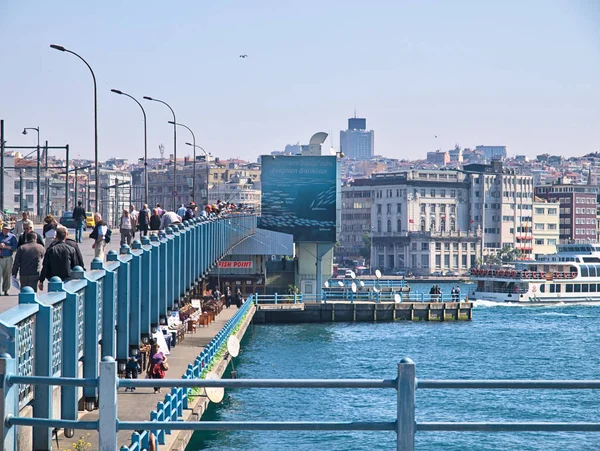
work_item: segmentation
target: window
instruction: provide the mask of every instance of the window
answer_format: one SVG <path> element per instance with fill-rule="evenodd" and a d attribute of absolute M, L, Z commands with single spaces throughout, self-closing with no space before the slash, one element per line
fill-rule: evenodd
<path fill-rule="evenodd" d="M 411 245 L 411 247 L 413 251 L 417 251 L 417 243 L 415 242 L 414 241 Z"/>
<path fill-rule="evenodd" d="M 440 196 L 443 198 L 444 197 L 446 197 L 446 192 L 443 188 L 440 192 Z"/>
<path fill-rule="evenodd" d="M 391 214 L 392 212 L 392 204 L 387 204 L 386 207 L 386 212 L 387 214 Z"/>
<path fill-rule="evenodd" d="M 427 213 L 426 212 L 426 208 L 425 204 L 421 204 L 420 208 L 420 212 L 423 214 Z"/>
<path fill-rule="evenodd" d="M 431 189 L 430 193 L 431 197 L 436 197 L 436 193 L 435 189 Z"/>
<path fill-rule="evenodd" d="M 444 265 L 446 268 L 450 267 L 450 255 L 446 254 L 448 255 L 444 255 Z"/>
<path fill-rule="evenodd" d="M 16 203 L 20 202 L 20 196 L 18 195 L 14 195 L 14 202 Z"/>
<path fill-rule="evenodd" d="M 397 221 L 397 231 L 400 232 L 402 231 L 402 222 L 399 218 Z"/>
<path fill-rule="evenodd" d="M 424 268 L 429 268 L 429 255 L 422 255 L 421 258 L 421 266 Z"/>
<path fill-rule="evenodd" d="M 392 221 L 388 219 L 387 222 L 387 232 L 390 233 L 392 232 Z"/>
<path fill-rule="evenodd" d="M 542 223 L 536 223 L 535 226 L 535 230 L 543 230 L 545 229 L 545 225 Z"/>
<path fill-rule="evenodd" d="M 441 266 L 441 255 L 437 255 L 435 257 L 436 267 L 438 270 Z"/>
<path fill-rule="evenodd" d="M 450 214 L 455 214 L 456 212 L 456 206 L 454 205 L 450 205 Z"/>
<path fill-rule="evenodd" d="M 421 243 L 421 250 L 424 251 L 428 251 L 429 249 L 429 243 L 425 242 Z"/>
<path fill-rule="evenodd" d="M 450 196 L 451 198 L 455 198 L 456 196 L 456 191 L 454 190 L 450 190 Z"/>
<path fill-rule="evenodd" d="M 382 208 L 381 204 L 377 204 L 377 214 L 379 214 L 379 216 L 382 212 Z"/>
<path fill-rule="evenodd" d="M 458 251 L 459 247 L 458 243 L 459 244 L 460 243 L 454 242 L 453 245 L 453 250 Z"/>
<path fill-rule="evenodd" d="M 436 251 L 440 251 L 441 249 L 441 244 L 440 242 L 436 242 L 435 245 L 435 247 Z"/>
<path fill-rule="evenodd" d="M 436 211 L 436 204 L 432 204 L 430 205 L 431 213 L 435 213 Z"/>
<path fill-rule="evenodd" d="M 382 225 L 381 220 L 378 220 L 377 223 L 377 232 L 381 233 L 382 231 Z"/>
<path fill-rule="evenodd" d="M 547 224 L 547 229 L 550 230 L 557 230 L 557 225 L 553 223 L 549 223 L 551 224 Z"/>
<path fill-rule="evenodd" d="M 555 208 L 549 208 L 548 211 L 548 215 L 556 215 L 557 213 L 557 209 Z"/>
<path fill-rule="evenodd" d="M 536 245 L 544 245 L 544 239 L 536 239 L 535 242 Z"/>
<path fill-rule="evenodd" d="M 463 251 L 467 251 L 467 244 L 469 243 L 462 243 L 462 247 L 461 245 Z"/>
<path fill-rule="evenodd" d="M 401 210 L 402 204 L 398 203 L 397 206 L 397 213 L 400 214 L 401 212 Z"/>
<path fill-rule="evenodd" d="M 420 230 L 421 232 L 425 232 L 426 230 L 426 226 L 425 219 L 421 219 L 420 224 Z"/>
<path fill-rule="evenodd" d="M 431 219 L 430 226 L 430 231 L 432 231 L 432 232 L 436 230 L 436 223 L 435 219 Z"/>
<path fill-rule="evenodd" d="M 556 239 L 548 239 L 547 242 L 548 245 L 556 245 Z"/>
<path fill-rule="evenodd" d="M 535 208 L 535 214 L 539 214 L 542 215 L 544 214 L 544 210 L 546 209 L 542 208 Z"/>
<path fill-rule="evenodd" d="M 462 267 L 463 269 L 467 268 L 467 255 L 462 255 Z"/>
<path fill-rule="evenodd" d="M 456 223 L 455 219 L 451 219 L 450 224 L 450 231 L 456 231 Z"/>
<path fill-rule="evenodd" d="M 29 195 L 26 195 L 26 201 L 29 203 L 33 203 L 34 201 L 34 197 L 35 196 L 27 194 Z"/>

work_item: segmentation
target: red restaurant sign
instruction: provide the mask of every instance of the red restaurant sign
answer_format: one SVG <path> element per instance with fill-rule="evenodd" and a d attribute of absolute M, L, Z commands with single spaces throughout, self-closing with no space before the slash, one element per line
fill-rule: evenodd
<path fill-rule="evenodd" d="M 221 261 L 217 264 L 219 268 L 252 268 L 252 261 Z"/>

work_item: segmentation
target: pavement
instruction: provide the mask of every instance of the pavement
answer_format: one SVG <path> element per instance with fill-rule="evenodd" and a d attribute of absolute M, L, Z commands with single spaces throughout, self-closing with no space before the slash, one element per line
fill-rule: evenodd
<path fill-rule="evenodd" d="M 187 369 L 188 364 L 194 361 L 204 348 L 223 327 L 226 323 L 237 311 L 237 307 L 233 306 L 228 309 L 224 309 L 208 327 L 198 327 L 195 333 L 186 333 L 185 339 L 176 346 L 167 357 L 169 369 L 165 378 L 174 379 L 180 379 Z M 134 392 L 125 392 L 125 388 L 120 388 L 118 394 L 118 418 L 122 421 L 149 421 L 151 410 L 156 410 L 158 402 L 162 402 L 170 389 L 162 389 L 162 393 L 154 394 L 152 388 L 139 388 Z M 75 430 L 75 435 L 71 438 L 64 437 L 61 432 L 58 437 L 59 450 L 72 449 L 72 444 L 82 437 L 91 444 L 90 451 L 98 449 L 98 431 Z M 118 431 L 118 448 L 131 444 L 131 435 L 133 431 Z M 98 410 L 91 412 L 80 412 L 79 420 L 98 421 Z M 173 431 L 172 435 L 167 435 L 167 443 L 175 439 L 178 431 Z M 145 377 L 141 373 L 140 378 Z M 53 443 L 56 444 L 56 438 Z"/>
<path fill-rule="evenodd" d="M 89 238 L 89 234 L 92 231 L 88 229 L 83 235 L 83 243 L 79 244 L 80 249 L 83 257 L 86 269 L 89 270 L 94 256 L 94 249 L 92 249 L 93 240 Z M 4 296 L 0 295 L 0 313 L 13 307 L 18 305 L 18 298 L 19 290 L 13 287 L 12 286 L 9 292 L 9 296 Z M 111 250 L 119 251 L 121 237 L 119 231 L 113 230 L 111 242 L 107 244 L 105 252 L 107 253 Z M 75 229 L 69 229 L 69 237 L 75 239 Z M 47 281 L 44 285 L 44 291 L 37 291 L 41 294 L 46 293 L 48 284 Z M 36 232 L 41 234 L 42 229 L 41 226 L 34 227 Z"/>

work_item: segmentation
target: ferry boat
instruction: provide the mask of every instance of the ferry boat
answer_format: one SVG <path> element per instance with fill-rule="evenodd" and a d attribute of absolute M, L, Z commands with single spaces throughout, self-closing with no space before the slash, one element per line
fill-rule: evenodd
<path fill-rule="evenodd" d="M 585 303 L 600 303 L 600 244 L 559 244 L 556 254 L 548 255 L 534 261 L 520 261 L 498 267 L 488 267 L 484 266 L 470 269 L 470 277 L 476 284 L 471 294 L 475 299 L 499 302 L 546 305 L 562 303 L 568 304 Z"/>

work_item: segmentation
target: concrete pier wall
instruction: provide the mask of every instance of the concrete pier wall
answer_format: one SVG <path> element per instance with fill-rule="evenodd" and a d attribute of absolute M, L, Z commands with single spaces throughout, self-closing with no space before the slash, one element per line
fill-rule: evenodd
<path fill-rule="evenodd" d="M 410 321 L 467 321 L 472 319 L 472 310 L 473 306 L 472 302 L 449 303 L 381 303 L 365 302 L 361 303 L 339 302 L 329 302 L 325 303 L 303 304 L 303 308 L 291 305 L 287 309 L 285 305 L 277 306 L 267 305 L 258 307 L 253 320 L 256 324 L 280 323 L 346 322 L 368 322 L 405 320 Z"/>

